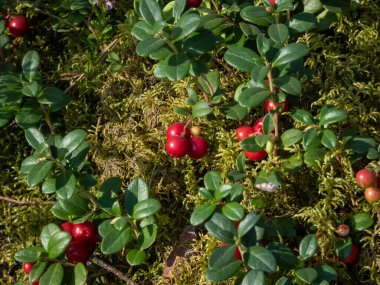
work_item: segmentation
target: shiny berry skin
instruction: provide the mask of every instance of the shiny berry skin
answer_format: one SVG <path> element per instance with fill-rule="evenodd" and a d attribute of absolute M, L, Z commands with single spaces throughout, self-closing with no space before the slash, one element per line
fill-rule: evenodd
<path fill-rule="evenodd" d="M 202 128 L 199 126 L 192 126 L 191 130 L 191 134 L 194 136 L 200 136 L 202 133 Z"/>
<path fill-rule="evenodd" d="M 371 171 L 367 169 L 360 169 L 356 174 L 356 178 L 357 184 L 361 187 L 365 188 L 370 187 L 375 185 L 376 178 L 374 173 Z"/>
<path fill-rule="evenodd" d="M 40 279 L 38 279 L 31 284 L 33 285 L 39 285 L 39 283 Z"/>
<path fill-rule="evenodd" d="M 73 223 L 72 223 L 68 221 L 63 223 L 62 223 L 60 227 L 62 231 L 64 231 L 70 234 L 71 235 L 72 235 L 73 227 Z"/>
<path fill-rule="evenodd" d="M 380 188 L 374 187 L 369 187 L 365 189 L 364 194 L 365 198 L 369 204 L 372 204 L 380 200 Z"/>
<path fill-rule="evenodd" d="M 249 135 L 254 133 L 254 129 L 252 127 L 245 125 L 243 126 L 241 126 L 236 129 L 236 136 L 239 141 L 241 141 L 248 137 Z"/>
<path fill-rule="evenodd" d="M 282 106 L 280 109 L 280 112 L 281 114 L 287 111 L 288 109 L 288 105 L 287 101 L 285 101 L 279 102 L 275 104 L 273 101 L 273 100 L 268 99 L 270 100 L 265 100 L 264 104 L 264 108 L 266 113 L 270 112 L 271 110 L 275 110 L 277 107 Z"/>
<path fill-rule="evenodd" d="M 269 0 L 269 2 L 272 4 L 273 8 L 276 4 L 276 0 Z"/>
<path fill-rule="evenodd" d="M 240 252 L 239 248 L 236 248 L 234 255 L 235 258 L 239 260 L 242 260 L 241 252 Z M 224 242 L 223 241 L 220 245 L 221 247 L 229 245 L 228 243 Z"/>
<path fill-rule="evenodd" d="M 199 7 L 202 2 L 202 0 L 188 0 L 186 1 L 187 5 L 187 6 L 195 8 Z"/>
<path fill-rule="evenodd" d="M 349 226 L 345 224 L 342 224 L 337 227 L 337 232 L 338 236 L 342 237 L 346 237 L 349 233 L 350 232 L 350 228 Z"/>
<path fill-rule="evenodd" d="M 169 138 L 175 136 L 183 136 L 183 134 L 185 138 L 190 138 L 191 132 L 190 134 L 190 129 L 186 128 L 185 134 L 183 131 L 184 131 L 185 124 L 180 122 L 175 122 L 167 129 L 166 134 L 167 138 Z"/>
<path fill-rule="evenodd" d="M 173 136 L 169 138 L 168 139 L 166 143 L 166 150 L 168 154 L 172 157 L 178 157 L 176 158 L 184 157 L 188 152 L 190 148 L 189 140 L 183 137 L 179 136 Z"/>
<path fill-rule="evenodd" d="M 337 259 L 346 264 L 352 264 L 358 259 L 359 255 L 359 248 L 357 244 L 352 244 L 352 247 L 350 253 L 348 257 L 344 259 L 339 258 Z"/>
<path fill-rule="evenodd" d="M 254 133 L 263 134 L 263 123 L 264 117 L 262 117 L 255 121 L 254 126 L 253 124 L 253 129 Z"/>
<path fill-rule="evenodd" d="M 189 141 L 190 145 L 189 149 L 187 154 L 192 158 L 194 159 L 198 159 L 203 157 L 206 155 L 207 151 L 207 147 L 208 147 L 206 139 L 202 138 L 204 137 L 197 136 L 193 136 L 195 137 L 191 137 Z"/>
<path fill-rule="evenodd" d="M 245 155 L 247 159 L 255 161 L 259 161 L 264 159 L 268 156 L 267 155 L 266 151 L 262 151 L 252 152 L 244 151 Z"/>
<path fill-rule="evenodd" d="M 66 251 L 66 256 L 67 258 L 70 262 L 75 264 L 79 262 L 83 262 L 83 263 L 87 261 L 95 250 L 96 244 L 93 242 L 74 240 L 75 241 L 71 241 Z"/>
<path fill-rule="evenodd" d="M 29 27 L 26 18 L 23 16 L 16 16 L 10 20 L 8 24 L 8 28 L 13 37 L 20 37 L 24 36 L 29 29 Z"/>
<path fill-rule="evenodd" d="M 93 224 L 89 221 L 84 221 L 86 222 L 75 224 L 73 225 L 72 230 L 72 235 L 74 240 L 81 241 L 85 241 L 92 240 L 96 235 L 96 230 Z"/>
<path fill-rule="evenodd" d="M 25 262 L 24 264 L 23 262 L 23 268 L 24 272 L 28 275 L 30 272 L 34 264 L 34 263 L 29 262 Z"/>

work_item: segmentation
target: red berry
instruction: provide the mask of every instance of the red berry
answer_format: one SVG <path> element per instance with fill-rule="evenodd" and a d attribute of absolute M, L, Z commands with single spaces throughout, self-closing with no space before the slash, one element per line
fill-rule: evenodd
<path fill-rule="evenodd" d="M 75 241 L 71 241 L 66 251 L 66 256 L 67 258 L 70 262 L 75 264 L 79 262 L 86 262 L 90 257 L 94 251 L 96 246 L 97 245 L 93 242 L 83 241 L 77 240 L 73 240 Z"/>
<path fill-rule="evenodd" d="M 166 145 L 166 150 L 168 154 L 172 157 L 183 157 L 187 154 L 190 147 L 189 140 L 183 137 L 179 136 L 173 136 L 168 138 Z"/>
<path fill-rule="evenodd" d="M 202 2 L 202 0 L 187 0 L 187 6 L 195 8 L 199 7 Z"/>
<path fill-rule="evenodd" d="M 64 231 L 70 234 L 71 235 L 72 235 L 73 227 L 73 223 L 72 223 L 68 221 L 66 223 L 65 221 L 62 225 L 61 223 L 60 229 L 61 227 L 62 231 Z"/>
<path fill-rule="evenodd" d="M 338 236 L 342 237 L 346 237 L 349 233 L 350 232 L 350 228 L 349 226 L 345 224 L 342 224 L 337 227 L 337 232 Z"/>
<path fill-rule="evenodd" d="M 190 145 L 190 146 L 187 153 L 191 158 L 196 159 L 202 158 L 202 157 L 206 155 L 207 151 L 207 141 L 203 137 L 197 136 L 193 136 L 195 137 L 191 137 L 189 141 Z"/>
<path fill-rule="evenodd" d="M 184 130 L 185 124 L 180 122 L 175 122 L 167 129 L 166 134 L 167 138 L 169 138 L 175 136 L 183 136 L 186 138 L 190 138 L 190 129 L 186 128 L 185 132 L 184 134 Z"/>
<path fill-rule="evenodd" d="M 81 241 L 87 241 L 93 239 L 96 235 L 96 230 L 93 224 L 89 221 L 84 221 L 86 222 L 75 224 L 73 225 L 72 230 L 72 235 L 74 240 Z"/>
<path fill-rule="evenodd" d="M 371 171 L 367 169 L 360 169 L 356 174 L 356 178 L 357 184 L 361 187 L 365 188 L 370 187 L 375 185 L 376 178 L 374 173 Z"/>
<path fill-rule="evenodd" d="M 272 4 L 273 8 L 276 4 L 276 0 L 269 0 L 269 2 Z"/>
<path fill-rule="evenodd" d="M 264 159 L 268 156 L 267 155 L 266 151 L 262 151 L 252 152 L 244 151 L 245 155 L 247 159 L 255 161 L 259 161 Z"/>
<path fill-rule="evenodd" d="M 254 129 L 252 127 L 244 125 L 245 126 L 241 126 L 236 129 L 236 136 L 239 141 L 241 141 L 248 137 L 249 135 L 254 133 Z"/>
<path fill-rule="evenodd" d="M 374 187 L 369 187 L 365 189 L 364 194 L 365 198 L 369 204 L 372 204 L 380 200 L 380 188 Z"/>
<path fill-rule="evenodd" d="M 288 109 L 288 104 L 286 100 L 281 102 L 275 103 L 274 104 L 273 100 L 269 99 L 264 102 L 264 108 L 267 113 L 280 107 L 280 113 L 286 112 Z"/>
<path fill-rule="evenodd" d="M 25 35 L 29 28 L 28 25 L 26 18 L 23 16 L 17 16 L 15 17 L 9 21 L 8 26 L 10 33 L 15 37 L 20 37 L 24 35 Z"/>
<path fill-rule="evenodd" d="M 34 281 L 32 285 L 39 285 L 39 283 L 40 279 L 36 279 L 38 280 Z"/>
<path fill-rule="evenodd" d="M 350 253 L 348 257 L 344 259 L 342 259 L 338 257 L 338 259 L 342 262 L 346 264 L 352 264 L 358 259 L 359 253 L 359 248 L 357 244 L 352 244 L 352 247 Z"/>
<path fill-rule="evenodd" d="M 34 264 L 34 263 L 29 262 L 25 262 L 24 264 L 23 262 L 23 268 L 24 272 L 28 275 L 30 272 Z"/>
<path fill-rule="evenodd" d="M 263 134 L 263 123 L 264 117 L 262 117 L 255 121 L 254 126 L 253 124 L 253 129 L 254 133 Z"/>
<path fill-rule="evenodd" d="M 234 257 L 239 260 L 242 260 L 241 252 L 240 251 L 238 247 L 237 247 L 234 254 Z M 224 242 L 223 241 L 220 245 L 221 247 L 229 245 L 228 243 Z"/>

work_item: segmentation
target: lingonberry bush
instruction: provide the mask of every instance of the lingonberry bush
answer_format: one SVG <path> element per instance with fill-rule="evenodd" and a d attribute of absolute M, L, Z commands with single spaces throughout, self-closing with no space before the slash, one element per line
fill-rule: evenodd
<path fill-rule="evenodd" d="M 154 65 L 149 72 L 162 81 L 177 83 L 187 92 L 187 99 L 174 108 L 172 117 L 178 118 L 170 122 L 160 147 L 168 153 L 163 159 L 175 161 L 174 166 L 189 165 L 196 171 L 187 170 L 187 178 L 195 177 L 199 195 L 189 193 L 194 204 L 187 218 L 194 228 L 207 230 L 213 245 L 203 272 L 208 281 L 244 284 L 333 284 L 347 278 L 348 270 L 359 259 L 362 248 L 372 246 L 374 259 L 368 278 L 372 282 L 379 280 L 373 239 L 379 237 L 378 208 L 380 197 L 380 146 L 374 139 L 349 128 L 350 114 L 344 106 L 330 102 L 312 110 L 314 97 L 304 91 L 304 85 L 319 73 L 307 63 L 308 57 L 318 57 L 318 50 L 309 47 L 345 15 L 356 15 L 357 2 L 306 0 L 251 1 L 170 1 L 140 0 L 134 2 L 134 8 L 126 11 L 121 24 L 109 17 L 108 11 L 117 9 L 118 1 L 69 1 L 53 4 L 24 1 L 16 6 L 8 3 L 0 27 L 1 62 L 8 63 L 12 41 L 21 41 L 33 27 L 27 18 L 19 13 L 22 9 L 48 17 L 50 28 L 55 34 L 77 33 L 85 38 L 90 52 L 102 51 L 94 66 L 106 59 L 108 63 L 107 72 L 122 81 L 130 81 L 137 90 L 137 81 L 121 76 L 135 64 L 111 50 L 120 40 L 115 31 L 116 22 L 121 33 L 131 34 L 135 39 L 137 56 L 149 58 L 147 65 Z M 167 216 L 160 216 L 161 203 L 150 195 L 151 184 L 138 177 L 128 180 L 126 189 L 122 185 L 124 180 L 114 176 L 98 181 L 87 159 L 90 149 L 87 130 L 74 128 L 65 132 L 65 110 L 69 110 L 71 85 L 64 91 L 50 83 L 44 83 L 39 64 L 44 62 L 37 51 L 31 50 L 23 55 L 21 66 L 4 64 L 0 72 L 0 128 L 16 124 L 24 130 L 26 141 L 33 150 L 23 158 L 19 172 L 29 188 L 39 188 L 42 194 L 55 198 L 50 212 L 60 221 L 43 225 L 38 244 L 17 251 L 13 258 L 20 263 L 31 284 L 80 284 L 98 282 L 95 264 L 130 284 L 137 284 L 120 270 L 106 263 L 103 259 L 123 261 L 132 266 L 145 266 L 156 256 L 150 248 L 160 234 L 159 224 L 167 224 Z M 236 145 L 228 154 L 233 160 L 228 169 L 208 169 L 212 161 L 220 159 L 215 154 L 215 139 L 208 127 L 221 121 L 234 134 L 218 145 Z M 314 187 L 300 193 L 297 189 L 310 185 Z M 117 37 L 105 48 L 101 47 L 113 37 Z M 282 204 L 298 204 L 293 210 Z M 77 80 L 87 76 L 84 71 Z"/>

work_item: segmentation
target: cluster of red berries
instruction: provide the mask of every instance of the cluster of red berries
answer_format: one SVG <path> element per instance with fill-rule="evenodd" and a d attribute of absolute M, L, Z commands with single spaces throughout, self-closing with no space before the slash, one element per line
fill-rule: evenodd
<path fill-rule="evenodd" d="M 167 137 L 166 148 L 167 153 L 172 157 L 180 158 L 186 155 L 194 159 L 198 159 L 203 157 L 206 155 L 208 147 L 206 139 L 200 136 L 201 135 L 201 131 L 199 126 L 195 126 L 190 130 L 184 123 L 180 122 L 175 122 L 167 129 L 166 134 Z"/>
<path fill-rule="evenodd" d="M 360 169 L 356 174 L 356 179 L 357 183 L 360 187 L 365 188 L 364 195 L 368 203 L 372 204 L 379 201 L 380 199 L 380 176 L 376 177 L 375 173 L 367 169 Z"/>
<path fill-rule="evenodd" d="M 72 239 L 66 251 L 66 256 L 69 261 L 74 264 L 80 262 L 84 263 L 88 260 L 96 248 L 96 244 L 99 240 L 96 230 L 93 224 L 89 220 L 82 223 L 74 224 L 70 222 L 66 222 L 61 225 L 61 229 L 66 232 L 72 235 Z"/>
<path fill-rule="evenodd" d="M 10 18 L 10 17 L 7 11 L 3 11 L 2 15 L 6 22 L 6 27 L 8 27 L 9 31 L 13 37 L 21 37 L 25 35 L 28 31 L 29 30 L 29 26 L 27 20 L 24 16 L 20 15 L 13 18 Z"/>

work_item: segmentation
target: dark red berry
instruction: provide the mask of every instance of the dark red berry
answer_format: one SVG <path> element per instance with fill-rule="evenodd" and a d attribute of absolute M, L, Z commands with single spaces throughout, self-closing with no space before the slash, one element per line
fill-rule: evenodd
<path fill-rule="evenodd" d="M 24 264 L 23 262 L 23 268 L 24 272 L 28 275 L 30 272 L 34 264 L 34 263 L 29 262 L 25 262 Z"/>
<path fill-rule="evenodd" d="M 248 137 L 250 135 L 254 133 L 254 129 L 252 127 L 245 125 L 243 126 L 241 126 L 236 129 L 236 136 L 239 141 L 241 141 Z"/>
<path fill-rule="evenodd" d="M 183 136 L 186 138 L 190 138 L 191 133 L 189 128 L 186 127 L 186 129 L 184 133 L 185 124 L 181 122 L 175 122 L 167 129 L 166 134 L 167 138 L 169 138 L 175 136 Z"/>
<path fill-rule="evenodd" d="M 168 154 L 172 157 L 183 157 L 187 154 L 190 147 L 189 140 L 181 136 L 173 136 L 168 138 L 166 145 L 166 150 Z"/>
<path fill-rule="evenodd" d="M 10 33 L 15 37 L 21 37 L 25 35 L 29 28 L 26 18 L 23 16 L 16 16 L 9 21 L 8 26 Z"/>
<path fill-rule="evenodd" d="M 280 113 L 286 112 L 288 109 L 288 104 L 286 100 L 281 102 L 275 103 L 274 104 L 273 100 L 269 99 L 264 102 L 264 108 L 267 113 L 280 107 Z"/>
<path fill-rule="evenodd" d="M 252 152 L 244 151 L 245 155 L 247 159 L 255 161 L 259 161 L 264 159 L 268 156 L 267 155 L 266 151 L 262 151 Z"/>
<path fill-rule="evenodd" d="M 206 155 L 207 151 L 207 147 L 208 147 L 206 139 L 205 139 L 202 137 L 198 136 L 194 136 L 189 139 L 190 145 L 188 153 L 187 153 L 191 158 L 196 159 L 202 158 L 202 157 Z"/>
<path fill-rule="evenodd" d="M 86 262 L 90 257 L 94 251 L 96 246 L 94 242 L 75 240 L 71 241 L 66 251 L 66 256 L 67 258 L 70 262 L 75 264 L 79 262 Z"/>
<path fill-rule="evenodd" d="M 62 230 L 63 231 L 64 231 L 70 234 L 71 235 L 72 235 L 73 225 L 73 223 L 68 221 L 63 223 L 62 223 L 60 227 Z"/>
<path fill-rule="evenodd" d="M 374 186 L 376 181 L 376 177 L 374 173 L 371 171 L 367 169 L 360 169 L 356 174 L 356 178 L 357 184 L 361 187 L 365 188 L 369 187 Z"/>
<path fill-rule="evenodd" d="M 93 239 L 96 235 L 96 230 L 93 224 L 89 221 L 84 221 L 86 222 L 75 224 L 73 225 L 72 230 L 72 235 L 74 240 L 83 241 L 87 241 Z"/>
<path fill-rule="evenodd" d="M 351 250 L 349 256 L 347 257 L 348 258 L 342 259 L 338 257 L 338 259 L 342 262 L 346 264 L 352 264 L 358 259 L 359 255 L 359 248 L 357 244 L 352 244 Z"/>
<path fill-rule="evenodd" d="M 202 2 L 202 0 L 187 0 L 187 6 L 195 8 L 199 7 Z"/>

